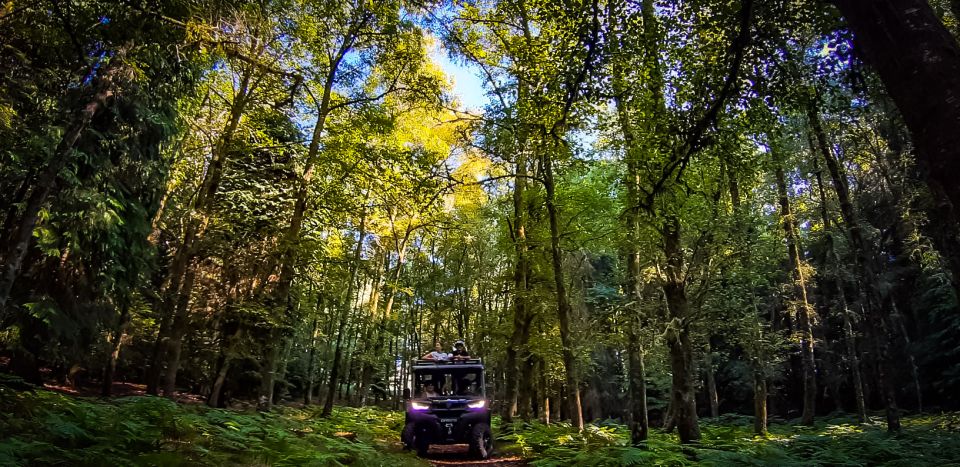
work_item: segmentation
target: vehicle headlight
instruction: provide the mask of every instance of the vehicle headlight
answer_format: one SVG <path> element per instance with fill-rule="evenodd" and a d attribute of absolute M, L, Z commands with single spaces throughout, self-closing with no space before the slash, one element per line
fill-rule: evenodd
<path fill-rule="evenodd" d="M 412 401 L 411 404 L 411 409 L 421 411 L 430 409 L 429 408 L 429 404 L 420 402 Z"/>
<path fill-rule="evenodd" d="M 484 400 L 478 400 L 476 401 L 470 402 L 467 404 L 468 408 L 475 409 L 481 409 L 485 407 L 486 401 Z"/>

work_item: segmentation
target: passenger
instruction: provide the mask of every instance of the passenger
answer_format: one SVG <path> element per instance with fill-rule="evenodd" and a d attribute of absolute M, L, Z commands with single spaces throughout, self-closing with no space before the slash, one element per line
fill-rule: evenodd
<path fill-rule="evenodd" d="M 459 384 L 458 395 L 466 395 L 471 396 L 476 394 L 474 382 L 469 379 L 465 377 L 460 380 Z"/>
<path fill-rule="evenodd" d="M 439 397 L 440 394 L 436 391 L 434 386 L 432 382 L 425 383 L 423 388 L 422 397 Z"/>
<path fill-rule="evenodd" d="M 427 360 L 446 361 L 450 359 L 450 354 L 443 352 L 441 343 L 437 342 L 435 345 L 434 350 L 429 352 L 421 358 Z"/>
<path fill-rule="evenodd" d="M 471 357 L 469 352 L 466 348 L 463 340 L 457 340 L 454 345 L 454 349 L 450 356 L 453 360 L 465 360 Z"/>

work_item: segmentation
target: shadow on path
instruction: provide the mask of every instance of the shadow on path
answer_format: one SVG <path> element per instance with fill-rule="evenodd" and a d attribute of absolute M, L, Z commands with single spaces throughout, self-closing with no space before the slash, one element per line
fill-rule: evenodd
<path fill-rule="evenodd" d="M 437 445 L 431 447 L 427 460 L 434 466 L 474 466 L 519 467 L 527 465 L 526 461 L 519 456 L 511 455 L 502 456 L 495 451 L 491 458 L 484 460 L 480 460 L 470 457 L 468 445 Z"/>

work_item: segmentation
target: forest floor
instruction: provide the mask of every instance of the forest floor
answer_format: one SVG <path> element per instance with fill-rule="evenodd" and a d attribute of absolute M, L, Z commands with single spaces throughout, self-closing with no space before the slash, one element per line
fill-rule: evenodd
<path fill-rule="evenodd" d="M 904 431 L 896 436 L 887 434 L 880 420 L 860 426 L 847 417 L 823 418 L 813 428 L 774 423 L 767 437 L 753 437 L 750 417 L 731 415 L 702 421 L 703 439 L 699 446 L 678 446 L 675 435 L 654 431 L 645 447 L 631 447 L 627 428 L 611 421 L 589 425 L 581 434 L 566 424 L 517 423 L 494 427 L 498 434 L 497 457 L 486 462 L 469 461 L 460 447 L 433 448 L 428 462 L 400 449 L 399 433 L 403 423 L 403 413 L 370 408 L 338 407 L 330 418 L 320 418 L 318 407 L 280 407 L 268 414 L 251 411 L 211 409 L 199 404 L 179 404 L 159 397 L 129 396 L 106 400 L 68 395 L 42 389 L 26 389 L 6 384 L 0 377 L 0 465 L 148 465 L 165 466 L 198 465 L 281 466 L 307 465 L 416 466 L 492 465 L 500 467 L 582 465 L 606 466 L 627 465 L 849 465 L 853 466 L 894 465 L 925 466 L 960 465 L 960 413 L 910 416 L 904 419 Z"/>

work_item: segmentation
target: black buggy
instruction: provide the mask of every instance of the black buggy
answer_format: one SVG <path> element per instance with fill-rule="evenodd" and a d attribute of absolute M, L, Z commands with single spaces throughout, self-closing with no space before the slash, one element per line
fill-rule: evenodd
<path fill-rule="evenodd" d="M 418 360 L 411 366 L 414 379 L 414 395 L 407 403 L 405 426 L 401 437 L 405 448 L 416 449 L 419 456 L 425 456 L 431 444 L 468 444 L 472 456 L 482 459 L 489 458 L 493 449 L 493 440 L 490 426 L 491 420 L 490 403 L 485 396 L 484 366 L 479 358 L 449 361 Z"/>

